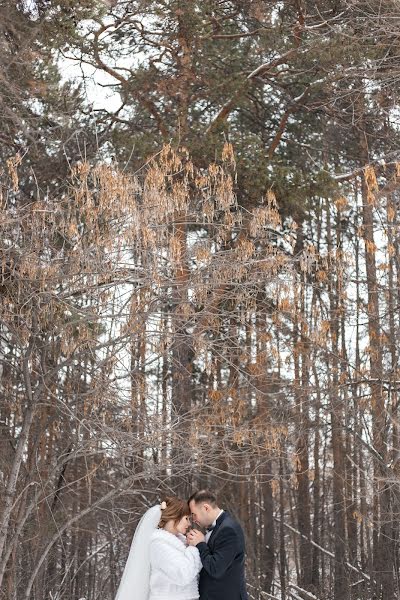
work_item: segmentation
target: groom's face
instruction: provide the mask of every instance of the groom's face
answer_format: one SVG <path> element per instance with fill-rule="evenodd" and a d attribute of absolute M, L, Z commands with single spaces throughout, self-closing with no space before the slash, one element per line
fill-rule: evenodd
<path fill-rule="evenodd" d="M 212 515 L 212 508 L 206 503 L 196 503 L 192 500 L 189 505 L 192 515 L 193 519 L 203 527 L 209 527 L 213 523 L 214 519 Z"/>

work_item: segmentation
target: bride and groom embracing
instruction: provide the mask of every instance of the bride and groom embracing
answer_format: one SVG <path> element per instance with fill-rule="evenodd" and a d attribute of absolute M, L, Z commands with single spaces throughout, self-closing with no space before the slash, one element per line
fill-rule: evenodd
<path fill-rule="evenodd" d="M 214 494 L 206 489 L 193 494 L 187 503 L 176 497 L 168 497 L 159 505 L 154 506 L 146 512 L 137 526 L 126 565 L 115 600 L 199 600 L 247 600 L 244 571 L 245 542 L 241 526 L 229 513 L 219 508 Z"/>

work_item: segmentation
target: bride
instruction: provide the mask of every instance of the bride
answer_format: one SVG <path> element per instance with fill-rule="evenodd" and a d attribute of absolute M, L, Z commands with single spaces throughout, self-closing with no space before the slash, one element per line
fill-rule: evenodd
<path fill-rule="evenodd" d="M 198 576 L 202 566 L 198 549 L 187 545 L 185 535 L 190 525 L 190 511 L 188 505 L 182 500 L 176 497 L 168 497 L 164 502 L 149 509 L 143 516 L 136 529 L 125 568 L 117 594 L 116 600 L 195 600 L 199 599 L 198 582 Z"/>

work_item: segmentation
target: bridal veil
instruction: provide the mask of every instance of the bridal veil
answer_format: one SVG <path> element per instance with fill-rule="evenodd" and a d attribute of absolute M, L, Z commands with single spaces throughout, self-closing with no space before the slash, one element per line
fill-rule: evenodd
<path fill-rule="evenodd" d="M 157 527 L 161 517 L 161 508 L 159 504 L 150 508 L 142 517 L 136 529 L 131 545 L 128 557 L 115 600 L 148 600 L 149 592 L 150 570 L 150 557 L 149 553 L 151 537 L 152 533 Z"/>

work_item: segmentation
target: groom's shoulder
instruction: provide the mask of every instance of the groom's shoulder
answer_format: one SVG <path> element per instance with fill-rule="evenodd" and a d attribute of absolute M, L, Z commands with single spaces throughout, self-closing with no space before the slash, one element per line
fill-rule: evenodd
<path fill-rule="evenodd" d="M 226 512 L 222 525 L 227 528 L 232 528 L 236 530 L 238 529 L 241 530 L 241 526 L 239 522 L 228 512 Z"/>
<path fill-rule="evenodd" d="M 243 535 L 243 530 L 241 525 L 239 521 L 233 516 L 229 513 L 226 513 L 225 519 L 224 520 L 222 524 L 224 528 L 234 530 L 236 534 L 241 535 L 239 536 Z"/>
<path fill-rule="evenodd" d="M 235 517 L 228 511 L 225 511 L 225 517 L 223 522 L 230 525 L 239 525 L 239 523 Z"/>

